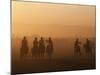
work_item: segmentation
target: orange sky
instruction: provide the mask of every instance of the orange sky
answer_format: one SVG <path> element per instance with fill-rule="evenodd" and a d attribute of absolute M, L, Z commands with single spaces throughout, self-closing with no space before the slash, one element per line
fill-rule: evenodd
<path fill-rule="evenodd" d="M 48 37 L 48 36 L 65 38 L 66 37 L 82 36 L 83 37 L 95 37 L 95 6 L 86 6 L 74 5 L 56 4 L 40 3 L 24 2 L 13 1 L 12 4 L 12 32 L 13 34 L 18 36 L 29 35 L 29 36 L 32 35 L 36 34 L 40 36 Z"/>

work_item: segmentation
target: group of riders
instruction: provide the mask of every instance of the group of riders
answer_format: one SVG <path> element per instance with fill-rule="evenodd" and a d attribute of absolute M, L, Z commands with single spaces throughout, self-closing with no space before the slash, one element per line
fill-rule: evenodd
<path fill-rule="evenodd" d="M 51 59 L 53 52 L 54 48 L 53 47 L 53 42 L 50 36 L 46 41 L 46 46 L 45 43 L 44 39 L 42 36 L 39 41 L 37 37 L 35 37 L 33 41 L 33 45 L 31 49 L 32 58 L 43 58 L 45 54 L 45 52 L 49 59 L 50 58 Z M 26 36 L 23 37 L 25 38 L 23 38 L 21 47 L 20 52 L 21 57 L 23 57 L 27 55 L 29 50 L 28 44 Z M 88 39 L 86 39 L 86 41 L 84 45 L 83 46 L 86 53 L 86 55 L 92 55 L 93 54 L 92 49 L 91 41 Z M 77 55 L 81 55 L 82 51 L 81 53 L 81 41 L 80 43 L 79 38 L 77 38 L 74 43 L 74 54 Z"/>
<path fill-rule="evenodd" d="M 51 59 L 53 52 L 53 42 L 50 36 L 46 41 L 46 45 L 47 44 L 45 47 L 45 42 L 43 37 L 39 38 L 41 39 L 39 41 L 37 37 L 35 37 L 33 41 L 33 45 L 31 49 L 32 58 L 38 59 L 39 57 L 39 59 L 44 57 L 45 52 L 46 53 L 49 59 L 50 57 Z M 28 54 L 28 50 L 29 50 L 26 36 L 25 35 L 22 41 L 21 51 L 20 49 L 21 53 L 20 51 L 21 54 L 20 55 L 22 56 L 20 57 L 26 56 Z"/>
<path fill-rule="evenodd" d="M 87 39 L 86 40 L 84 44 L 83 43 L 83 48 L 86 54 L 86 55 L 91 56 L 93 55 L 93 46 L 91 40 Z M 74 54 L 77 55 L 81 55 L 82 51 L 81 53 L 81 41 L 80 43 L 79 39 L 78 37 L 75 41 L 74 46 Z"/>

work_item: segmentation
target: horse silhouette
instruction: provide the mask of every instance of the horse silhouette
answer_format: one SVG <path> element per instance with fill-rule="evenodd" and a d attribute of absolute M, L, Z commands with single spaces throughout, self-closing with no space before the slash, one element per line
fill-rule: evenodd
<path fill-rule="evenodd" d="M 25 35 L 22 41 L 22 44 L 20 50 L 20 56 L 23 57 L 27 55 L 28 53 L 28 44 L 26 36 Z"/>
<path fill-rule="evenodd" d="M 39 48 L 38 52 L 39 50 L 38 54 L 39 52 L 39 57 L 42 58 L 44 57 L 45 51 L 45 45 L 43 37 L 41 37 L 39 41 Z"/>
<path fill-rule="evenodd" d="M 33 42 L 32 53 L 31 51 L 32 55 L 32 59 L 33 57 L 36 58 L 38 57 L 38 41 L 36 36 Z"/>
<path fill-rule="evenodd" d="M 86 39 L 86 44 L 85 42 L 84 47 L 86 55 L 89 55 L 87 56 L 92 55 L 92 48 L 91 41 L 88 39 Z"/>
<path fill-rule="evenodd" d="M 77 55 L 81 55 L 81 50 L 79 38 L 77 38 L 74 44 L 74 54 Z"/>
<path fill-rule="evenodd" d="M 47 41 L 48 45 L 47 43 L 46 51 L 48 58 L 51 59 L 52 58 L 53 50 L 53 42 L 49 36 L 49 39 Z"/>

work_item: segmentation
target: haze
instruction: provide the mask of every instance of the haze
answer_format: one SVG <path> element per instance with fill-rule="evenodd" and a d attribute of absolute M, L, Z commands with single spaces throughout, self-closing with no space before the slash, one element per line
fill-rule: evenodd
<path fill-rule="evenodd" d="M 13 35 L 20 36 L 25 36 L 23 35 L 30 36 L 31 36 L 35 34 L 40 36 L 47 37 L 51 36 L 52 37 L 59 38 L 74 37 L 78 36 L 85 37 L 95 37 L 95 6 L 83 6 L 79 5 L 57 4 L 41 3 L 28 2 L 24 2 L 12 1 L 12 31 Z"/>

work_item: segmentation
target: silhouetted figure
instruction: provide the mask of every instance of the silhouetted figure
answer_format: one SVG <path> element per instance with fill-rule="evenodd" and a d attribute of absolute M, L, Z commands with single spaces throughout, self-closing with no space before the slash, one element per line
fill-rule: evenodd
<path fill-rule="evenodd" d="M 22 45 L 20 51 L 20 53 L 21 57 L 26 56 L 28 53 L 28 45 L 27 40 L 25 35 L 22 41 Z"/>
<path fill-rule="evenodd" d="M 77 55 L 81 55 L 81 51 L 79 38 L 77 38 L 74 45 L 74 54 Z"/>
<path fill-rule="evenodd" d="M 88 55 L 92 55 L 92 48 L 91 41 L 88 39 L 86 39 L 86 43 L 84 45 L 85 51 L 87 56 Z"/>
<path fill-rule="evenodd" d="M 50 36 L 48 40 L 47 39 L 47 44 L 46 51 L 48 58 L 51 59 L 52 58 L 53 50 L 53 42 Z"/>
<path fill-rule="evenodd" d="M 36 36 L 33 42 L 32 53 L 32 59 L 33 57 L 37 58 L 38 56 L 38 49 L 39 51 L 38 46 L 38 40 Z"/>
<path fill-rule="evenodd" d="M 41 37 L 39 41 L 39 54 L 40 58 L 43 57 L 44 57 L 45 50 L 45 46 L 43 37 Z"/>

